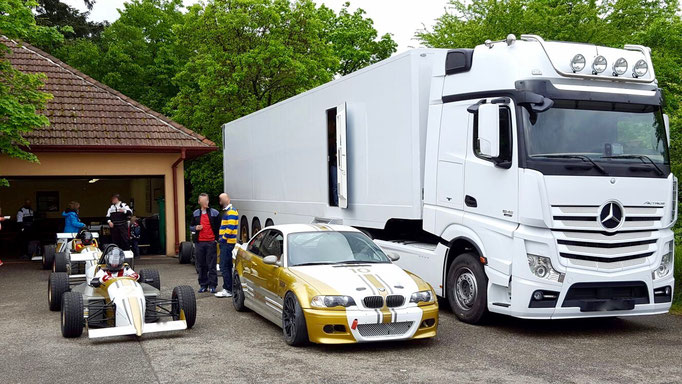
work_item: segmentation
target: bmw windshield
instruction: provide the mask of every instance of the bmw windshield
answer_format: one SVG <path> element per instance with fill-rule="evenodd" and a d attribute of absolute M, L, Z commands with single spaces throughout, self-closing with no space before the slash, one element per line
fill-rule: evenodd
<path fill-rule="evenodd" d="M 378 246 L 364 234 L 357 232 L 345 232 L 325 231 L 323 232 L 313 232 L 295 233 L 288 235 L 288 260 L 289 266 L 295 266 L 325 264 L 386 263 L 391 262 Z"/>
<path fill-rule="evenodd" d="M 669 172 L 669 159 L 666 133 L 662 115 L 659 106 L 580 101 L 556 100 L 552 108 L 544 112 L 536 113 L 523 109 L 523 126 L 528 164 L 533 168 L 537 168 L 546 173 L 561 173 L 560 168 L 576 173 L 587 171 L 597 174 L 611 175 L 652 176 L 665 177 Z"/>

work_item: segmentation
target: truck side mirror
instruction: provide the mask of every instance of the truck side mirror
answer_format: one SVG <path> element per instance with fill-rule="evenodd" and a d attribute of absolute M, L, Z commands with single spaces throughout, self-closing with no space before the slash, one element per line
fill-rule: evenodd
<path fill-rule="evenodd" d="M 497 104 L 481 104 L 478 108 L 478 142 L 480 154 L 485 157 L 494 158 L 498 157 L 500 152 L 500 131 L 499 112 L 500 106 Z"/>
<path fill-rule="evenodd" d="M 666 135 L 667 141 L 668 146 L 670 146 L 670 134 L 669 117 L 667 114 L 663 114 L 663 118 Z"/>

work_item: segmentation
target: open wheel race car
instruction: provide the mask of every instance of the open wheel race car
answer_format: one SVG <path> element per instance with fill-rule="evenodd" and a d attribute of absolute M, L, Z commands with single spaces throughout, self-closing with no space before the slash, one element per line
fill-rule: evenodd
<path fill-rule="evenodd" d="M 82 230 L 77 233 L 57 233 L 57 243 L 44 246 L 42 258 L 42 264 L 44 269 L 52 269 L 53 272 L 66 272 L 70 275 L 75 275 L 76 280 L 84 278 L 86 263 L 97 264 L 103 253 L 99 246 L 98 239 L 100 235 L 96 232 L 91 232 L 86 230 Z M 134 256 L 132 251 L 125 251 L 126 259 L 130 266 L 134 268 Z"/>
<path fill-rule="evenodd" d="M 123 251 L 115 247 L 108 247 L 97 264 L 86 263 L 84 282 L 73 286 L 66 272 L 51 272 L 48 288 L 48 302 L 51 310 L 55 311 L 61 309 L 61 327 L 62 335 L 68 338 L 81 336 L 83 330 L 87 327 L 89 339 L 124 335 L 140 335 L 148 333 L 191 329 L 196 319 L 196 300 L 193 289 L 188 286 L 178 286 L 174 288 L 170 299 L 160 298 L 160 280 L 158 271 L 153 269 L 142 269 L 138 275 L 124 262 Z M 120 253 L 120 267 L 114 272 L 108 259 L 114 253 Z"/>
<path fill-rule="evenodd" d="M 435 293 L 428 283 L 392 263 L 397 257 L 390 258 L 375 243 L 359 230 L 346 226 L 309 224 L 269 226 L 256 234 L 248 243 L 238 246 L 234 263 L 233 286 L 233 305 L 238 312 L 250 309 L 283 328 L 284 339 L 288 344 L 297 346 L 308 342 L 333 344 L 429 338 L 436 336 L 438 321 L 438 308 Z"/>

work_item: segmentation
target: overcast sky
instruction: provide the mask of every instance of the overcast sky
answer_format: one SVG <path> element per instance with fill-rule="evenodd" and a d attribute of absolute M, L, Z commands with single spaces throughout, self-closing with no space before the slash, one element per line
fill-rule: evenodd
<path fill-rule="evenodd" d="M 448 0 L 351 0 L 351 10 L 359 7 L 365 10 L 367 15 L 373 19 L 375 27 L 381 35 L 385 33 L 392 33 L 394 39 L 398 44 L 398 53 L 410 48 L 419 47 L 419 42 L 413 39 L 416 31 L 422 29 L 424 25 L 429 29 L 434 23 L 435 19 L 443 14 L 447 6 Z M 106 20 L 113 23 L 118 17 L 117 8 L 122 8 L 126 0 L 98 0 L 90 14 L 91 19 L 97 21 Z M 318 4 L 323 3 L 337 12 L 347 0 L 313 0 Z M 86 10 L 82 0 L 61 0 L 61 1 L 81 10 Z M 185 5 L 196 4 L 199 0 L 184 0 Z"/>

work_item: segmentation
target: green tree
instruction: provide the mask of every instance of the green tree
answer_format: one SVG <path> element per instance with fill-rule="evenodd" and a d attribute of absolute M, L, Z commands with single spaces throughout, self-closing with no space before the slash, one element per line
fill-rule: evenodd
<path fill-rule="evenodd" d="M 33 162 L 37 162 L 38 158 L 27 150 L 30 143 L 22 136 L 37 128 L 43 127 L 49 124 L 48 119 L 39 113 L 45 106 L 51 95 L 39 90 L 44 84 L 45 75 L 41 74 L 30 74 L 24 73 L 14 68 L 6 57 L 10 52 L 7 45 L 0 41 L 0 154 Z M 40 27 L 36 25 L 32 7 L 36 6 L 36 2 L 29 0 L 0 0 L 0 35 L 10 39 L 25 39 L 32 37 L 39 41 L 46 42 L 59 40 L 62 36 L 53 28 Z M 8 186 L 7 179 L 0 179 L 0 186 Z"/>
<path fill-rule="evenodd" d="M 82 12 L 58 0 L 39 0 L 35 12 L 35 17 L 37 25 L 57 28 L 62 32 L 67 40 L 70 39 L 83 38 L 96 39 L 102 31 L 108 24 L 105 22 L 95 22 L 88 20 L 89 12 Z M 47 45 L 43 45 L 40 47 L 51 52 L 55 50 L 59 44 L 53 44 Z M 92 9 L 95 0 L 83 0 L 88 9 Z"/>

